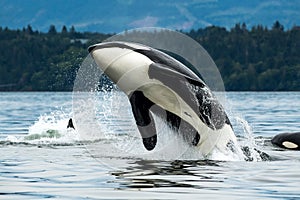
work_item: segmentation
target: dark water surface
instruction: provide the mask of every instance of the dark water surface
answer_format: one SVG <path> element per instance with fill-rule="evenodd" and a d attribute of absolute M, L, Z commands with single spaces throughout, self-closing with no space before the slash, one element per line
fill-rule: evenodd
<path fill-rule="evenodd" d="M 295 199 L 300 198 L 300 152 L 283 150 L 271 145 L 270 140 L 274 135 L 283 132 L 293 132 L 300 131 L 300 93 L 294 92 L 271 93 L 267 92 L 258 93 L 250 92 L 234 92 L 226 94 L 228 101 L 226 107 L 240 143 L 247 146 L 254 146 L 269 155 L 272 159 L 268 161 L 255 160 L 251 163 L 241 160 L 222 158 L 221 154 L 209 160 L 195 159 L 196 154 L 192 153 L 179 158 L 175 152 L 181 146 L 171 146 L 155 154 L 149 155 L 142 152 L 141 148 L 132 144 L 140 144 L 139 138 L 125 134 L 133 130 L 129 116 L 114 118 L 106 115 L 107 110 L 99 116 L 106 119 L 110 118 L 109 123 L 116 136 L 97 140 L 83 139 L 78 132 L 66 129 L 67 120 L 72 116 L 72 93 L 0 93 L 0 199 L 41 199 L 45 198 L 64 199 L 204 199 L 208 198 L 225 199 Z M 125 149 L 122 151 L 115 151 L 114 148 Z"/>

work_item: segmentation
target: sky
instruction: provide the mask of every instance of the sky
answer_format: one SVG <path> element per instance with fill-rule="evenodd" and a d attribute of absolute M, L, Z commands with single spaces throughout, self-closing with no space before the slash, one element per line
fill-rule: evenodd
<path fill-rule="evenodd" d="M 230 29 L 237 23 L 246 23 L 248 28 L 258 24 L 266 26 L 270 28 L 277 19 L 287 30 L 296 25 L 300 25 L 300 0 L 205 0 L 193 0 L 189 1 L 175 0 L 153 0 L 149 1 L 145 0 L 0 0 L 0 26 L 15 29 L 21 29 L 29 24 L 34 28 L 32 29 L 47 32 L 51 24 L 55 25 L 59 31 L 64 24 L 68 27 L 74 26 L 77 31 L 86 31 L 110 33 L 115 33 L 136 28 L 147 27 L 157 27 L 188 31 L 192 29 L 202 28 L 213 25 L 220 26 Z"/>

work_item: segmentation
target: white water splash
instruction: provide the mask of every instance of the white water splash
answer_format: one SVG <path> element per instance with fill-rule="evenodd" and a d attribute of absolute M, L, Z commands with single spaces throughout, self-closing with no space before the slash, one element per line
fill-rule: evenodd
<path fill-rule="evenodd" d="M 158 139 L 155 149 L 151 151 L 147 151 L 143 146 L 141 137 L 136 126 L 131 112 L 130 105 L 126 96 L 126 95 L 118 91 L 100 93 L 96 94 L 98 103 L 94 103 L 96 105 L 96 116 L 99 126 L 99 137 L 103 138 L 107 142 L 96 145 L 90 145 L 87 147 L 95 157 L 108 156 L 129 157 L 155 160 L 175 160 L 179 159 L 188 160 L 200 160 L 204 158 L 198 148 L 190 145 L 177 132 L 168 126 L 166 121 L 154 115 Z M 204 159 L 228 161 L 239 161 L 244 160 L 244 156 L 241 151 L 239 146 L 234 148 L 237 150 L 233 153 L 229 148 L 222 151 L 214 150 L 212 154 Z"/>
<path fill-rule="evenodd" d="M 242 126 L 243 132 L 244 134 L 243 135 L 244 139 L 239 141 L 241 147 L 242 146 L 244 148 L 244 152 L 249 155 L 247 155 L 247 156 L 250 161 L 262 161 L 262 158 L 258 151 L 259 147 L 256 145 L 255 140 L 252 129 L 248 122 L 244 119 L 240 117 L 235 117 L 236 121 Z"/>
<path fill-rule="evenodd" d="M 79 140 L 79 135 L 77 131 L 71 128 L 67 128 L 68 122 L 70 118 L 70 114 L 65 113 L 62 111 L 56 111 L 48 114 L 45 114 L 39 117 L 28 129 L 28 134 L 24 136 L 9 136 L 4 140 L 8 142 L 20 143 L 24 142 L 30 144 L 71 144 Z"/>

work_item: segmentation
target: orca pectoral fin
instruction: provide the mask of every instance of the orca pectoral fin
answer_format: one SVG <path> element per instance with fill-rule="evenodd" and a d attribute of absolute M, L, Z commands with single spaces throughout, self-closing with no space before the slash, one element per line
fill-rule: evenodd
<path fill-rule="evenodd" d="M 178 131 L 183 137 L 184 140 L 189 144 L 195 146 L 197 146 L 200 140 L 200 135 L 194 127 L 190 124 L 184 120 L 181 120 L 181 122 Z"/>
<path fill-rule="evenodd" d="M 181 118 L 176 115 L 173 113 L 166 110 L 166 113 L 167 121 L 169 125 L 172 128 L 176 131 L 178 131 L 181 121 Z"/>
<path fill-rule="evenodd" d="M 192 144 L 193 146 L 197 146 L 200 140 L 200 135 L 197 131 L 195 134 L 194 132 L 194 139 L 192 140 Z"/>
<path fill-rule="evenodd" d="M 157 141 L 157 137 L 156 133 L 153 135 L 153 131 L 155 131 L 155 126 L 150 125 L 150 127 L 148 126 L 138 126 L 139 131 L 142 137 L 143 144 L 145 148 L 149 151 L 153 150 L 155 148 Z M 149 135 L 152 135 L 152 136 L 149 137 Z"/>
<path fill-rule="evenodd" d="M 156 145 L 157 141 L 157 136 L 156 132 L 155 123 L 152 114 L 150 113 L 150 109 L 154 104 L 154 103 L 144 96 L 143 92 L 139 91 L 136 91 L 131 94 L 129 98 L 131 105 L 133 114 L 139 131 L 142 137 L 144 147 L 149 151 L 154 149 Z"/>
<path fill-rule="evenodd" d="M 167 121 L 168 123 L 176 132 L 185 134 L 183 136 L 183 137 L 185 141 L 189 144 L 194 145 L 192 146 L 197 146 L 200 140 L 200 134 L 187 122 L 171 112 L 167 111 L 165 111 L 167 115 Z"/>

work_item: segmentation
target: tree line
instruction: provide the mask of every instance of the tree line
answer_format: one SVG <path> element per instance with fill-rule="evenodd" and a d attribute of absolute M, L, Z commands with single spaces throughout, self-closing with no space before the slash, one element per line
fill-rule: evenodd
<path fill-rule="evenodd" d="M 296 26 L 288 30 L 283 29 L 285 28 L 277 21 L 269 28 L 259 25 L 249 28 L 244 24 L 237 24 L 229 30 L 225 28 L 216 26 L 211 26 L 188 32 L 183 32 L 201 44 L 212 57 L 220 71 L 227 91 L 300 91 L 300 27 Z M 84 32 L 77 32 L 73 26 L 68 28 L 64 25 L 61 30 L 57 31 L 55 25 L 50 26 L 48 32 L 45 33 L 35 30 L 29 25 L 22 29 L 12 30 L 6 27 L 0 27 L 0 91 L 72 91 L 74 81 L 78 70 L 83 60 L 88 55 L 87 48 L 88 46 L 102 41 L 113 35 L 111 34 Z"/>

